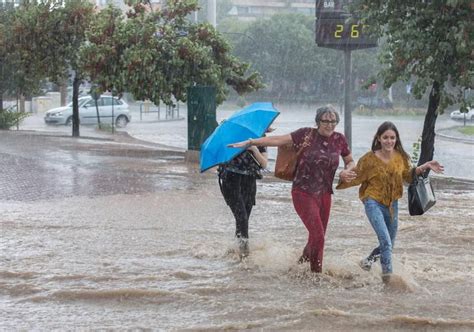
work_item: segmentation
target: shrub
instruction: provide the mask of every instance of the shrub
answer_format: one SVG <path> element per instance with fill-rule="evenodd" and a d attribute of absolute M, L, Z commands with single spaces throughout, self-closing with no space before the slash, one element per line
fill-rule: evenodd
<path fill-rule="evenodd" d="M 7 109 L 7 110 L 0 111 L 0 129 L 5 129 L 7 130 L 14 126 L 18 124 L 24 119 L 29 116 L 29 113 L 21 112 L 17 112 L 11 111 Z"/>

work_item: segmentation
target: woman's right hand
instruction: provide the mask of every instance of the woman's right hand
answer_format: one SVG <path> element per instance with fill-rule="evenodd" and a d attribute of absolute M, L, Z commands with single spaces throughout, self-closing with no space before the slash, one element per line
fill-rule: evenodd
<path fill-rule="evenodd" d="M 236 148 L 249 147 L 251 142 L 250 138 L 249 140 L 247 140 L 235 143 L 228 144 L 227 146 L 232 148 Z"/>
<path fill-rule="evenodd" d="M 357 177 L 357 173 L 352 170 L 349 169 L 345 170 L 347 169 L 343 170 L 339 173 L 339 177 L 342 181 L 347 183 L 352 181 L 353 180 Z"/>

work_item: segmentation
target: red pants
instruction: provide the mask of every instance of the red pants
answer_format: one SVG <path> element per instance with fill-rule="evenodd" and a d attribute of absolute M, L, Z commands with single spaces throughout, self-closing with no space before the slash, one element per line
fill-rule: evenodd
<path fill-rule="evenodd" d="M 303 192 L 297 189 L 292 189 L 292 195 L 294 207 L 297 213 L 305 225 L 309 233 L 308 240 L 303 252 L 303 258 L 308 259 L 310 263 L 311 271 L 319 273 L 322 272 L 322 264 L 325 238 L 325 234 L 329 218 L 332 197 L 330 193 L 318 194 L 320 195 Z"/>

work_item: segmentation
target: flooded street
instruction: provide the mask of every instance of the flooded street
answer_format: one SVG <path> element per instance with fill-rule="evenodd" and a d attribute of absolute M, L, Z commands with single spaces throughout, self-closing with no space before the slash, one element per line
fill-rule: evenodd
<path fill-rule="evenodd" d="M 220 193 L 215 174 L 209 172 L 200 175 L 196 165 L 185 163 L 183 154 L 175 151 L 164 151 L 136 144 L 118 144 L 114 142 L 0 132 L 0 231 L 0 330 L 137 330 L 141 329 L 164 330 L 278 329 L 336 331 L 379 331 L 383 330 L 470 331 L 474 330 L 473 271 L 472 245 L 474 240 L 473 213 L 474 188 L 472 184 L 456 185 L 441 177 L 435 183 L 438 202 L 425 216 L 408 217 L 406 197 L 400 201 L 400 228 L 394 251 L 394 270 L 399 280 L 390 288 L 383 288 L 378 264 L 369 273 L 359 268 L 358 263 L 377 243 L 355 189 L 336 191 L 327 235 L 323 273 L 319 275 L 310 274 L 309 265 L 296 263 L 306 241 L 307 232 L 292 207 L 289 183 L 277 181 L 270 175 L 258 183 L 257 202 L 250 221 L 250 255 L 246 261 L 239 261 L 233 237 L 233 218 Z"/>

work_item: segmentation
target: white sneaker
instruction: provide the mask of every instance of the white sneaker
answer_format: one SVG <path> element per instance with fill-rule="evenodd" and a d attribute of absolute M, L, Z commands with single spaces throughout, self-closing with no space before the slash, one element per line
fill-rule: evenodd
<path fill-rule="evenodd" d="M 363 259 L 359 262 L 359 265 L 362 269 L 366 271 L 370 271 L 373 263 L 374 263 L 374 261 L 370 259 L 368 257 Z"/>
<path fill-rule="evenodd" d="M 381 255 L 377 255 L 375 256 L 369 256 L 363 259 L 359 262 L 359 265 L 363 270 L 370 271 L 372 266 L 377 260 L 380 256 Z"/>

